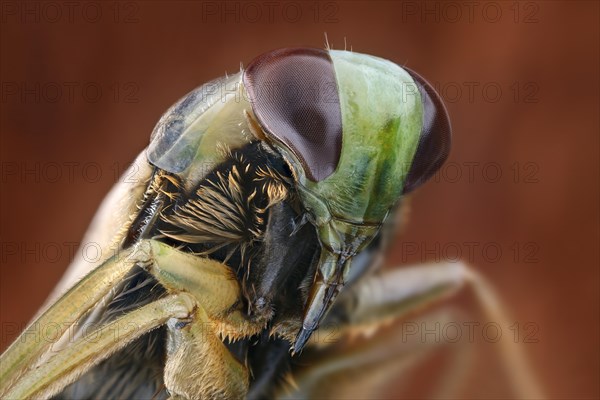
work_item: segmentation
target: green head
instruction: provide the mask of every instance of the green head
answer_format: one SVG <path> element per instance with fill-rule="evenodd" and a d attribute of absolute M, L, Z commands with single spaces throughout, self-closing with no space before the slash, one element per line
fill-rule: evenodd
<path fill-rule="evenodd" d="M 306 310 L 303 329 L 296 342 L 295 349 L 301 348 L 345 282 L 350 270 L 352 257 L 363 249 L 376 235 L 383 222 L 402 196 L 429 178 L 446 159 L 450 146 L 450 124 L 443 103 L 433 89 L 418 75 L 387 60 L 355 52 L 300 48 L 279 50 L 257 57 L 244 72 L 243 83 L 250 96 L 254 113 L 266 137 L 286 159 L 294 175 L 299 195 L 317 230 L 323 248 L 317 276 Z"/>

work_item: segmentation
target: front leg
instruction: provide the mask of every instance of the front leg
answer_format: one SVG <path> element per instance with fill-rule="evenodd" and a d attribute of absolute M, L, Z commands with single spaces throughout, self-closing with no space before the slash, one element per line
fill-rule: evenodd
<path fill-rule="evenodd" d="M 52 342 L 36 340 L 36 338 L 44 337 L 43 330 L 50 326 L 56 326 L 58 338 L 64 334 L 72 324 L 78 320 L 101 300 L 113 286 L 120 282 L 130 269 L 139 261 L 145 259 L 146 252 L 141 244 L 122 251 L 107 260 L 82 279 L 63 295 L 28 327 L 13 343 L 0 358 L 0 395 L 4 394 L 16 379 L 27 371 L 51 346 Z"/>
<path fill-rule="evenodd" d="M 167 360 L 164 373 L 164 379 L 165 385 L 173 398 L 190 399 L 241 399 L 245 397 L 249 387 L 249 376 L 247 368 L 230 353 L 215 331 L 215 324 L 209 317 L 202 307 L 198 305 L 192 317 L 193 321 L 188 324 L 174 321 L 168 324 L 169 330 Z"/>
<path fill-rule="evenodd" d="M 264 326 L 264 322 L 250 322 L 245 318 L 241 308 L 239 283 L 229 267 L 216 261 L 187 254 L 154 240 L 142 240 L 135 246 L 121 252 L 97 268 L 65 294 L 60 300 L 49 308 L 28 330 L 41 329 L 51 321 L 64 329 L 59 332 L 66 335 L 67 328 L 81 321 L 81 317 L 98 305 L 123 278 L 134 265 L 143 265 L 170 292 L 169 296 L 132 311 L 53 352 L 49 351 L 50 343 L 36 341 L 34 336 L 26 333 L 1 357 L 0 392 L 3 398 L 48 398 L 60 391 L 94 366 L 145 333 L 166 323 L 169 328 L 168 357 L 165 370 L 166 388 L 174 395 L 190 399 L 222 397 L 231 398 L 244 396 L 248 387 L 248 374 L 246 368 L 232 356 L 221 339 L 235 340 L 259 332 Z"/>
<path fill-rule="evenodd" d="M 162 325 L 172 318 L 187 318 L 193 309 L 194 299 L 187 294 L 183 293 L 178 295 L 172 295 L 153 302 L 122 316 L 90 333 L 81 337 L 65 348 L 52 355 L 48 360 L 25 371 L 16 382 L 2 397 L 7 399 L 49 398 L 57 393 L 92 367 L 127 345 L 144 334 Z"/>
<path fill-rule="evenodd" d="M 150 240 L 150 245 L 153 262 L 148 266 L 148 271 L 171 293 L 187 292 L 196 299 L 196 307 L 190 319 L 186 321 L 171 320 L 168 325 L 167 359 L 164 376 L 165 385 L 173 399 L 226 398 L 236 399 L 245 397 L 248 391 L 249 383 L 248 369 L 234 357 L 224 344 L 223 340 L 233 341 L 259 333 L 265 326 L 266 321 L 251 321 L 244 317 L 241 302 L 241 292 L 239 284 L 232 270 L 224 264 L 211 259 L 182 252 L 163 243 Z"/>

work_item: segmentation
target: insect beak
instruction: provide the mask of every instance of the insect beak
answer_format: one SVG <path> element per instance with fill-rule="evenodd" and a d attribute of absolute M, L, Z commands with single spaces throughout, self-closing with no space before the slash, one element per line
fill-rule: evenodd
<path fill-rule="evenodd" d="M 344 285 L 350 268 L 352 257 L 350 257 L 335 253 L 328 249 L 322 249 L 314 283 L 313 284 L 308 298 L 302 327 L 296 338 L 293 348 L 293 354 L 301 352 L 311 335 L 318 327 L 320 321 L 331 306 L 333 302 Z"/>
<path fill-rule="evenodd" d="M 302 327 L 296 338 L 293 348 L 293 353 L 299 353 L 306 344 L 313 332 L 317 329 L 320 322 L 331 307 L 338 294 L 349 280 L 353 257 L 369 243 L 379 230 L 379 224 L 354 223 L 350 221 L 331 218 L 328 222 L 322 225 L 318 230 L 322 248 L 314 279 L 305 308 Z"/>

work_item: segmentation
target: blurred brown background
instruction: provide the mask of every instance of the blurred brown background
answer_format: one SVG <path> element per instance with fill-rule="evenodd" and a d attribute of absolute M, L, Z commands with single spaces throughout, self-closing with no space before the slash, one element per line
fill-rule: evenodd
<path fill-rule="evenodd" d="M 597 2 L 416 2 L 412 1 L 292 2 L 109 2 L 30 2 L 2 1 L 1 6 L 1 224 L 1 349 L 5 348 L 42 303 L 67 266 L 97 206 L 129 162 L 145 147 L 154 123 L 173 102 L 199 84 L 237 69 L 265 51 L 289 46 L 324 46 L 326 32 L 331 46 L 380 56 L 415 69 L 439 88 L 450 112 L 454 131 L 453 149 L 447 167 L 413 197 L 410 223 L 394 247 L 388 262 L 398 264 L 440 259 L 460 259 L 473 265 L 494 283 L 518 324 L 534 323 L 536 341 L 522 345 L 549 398 L 599 398 L 599 350 L 599 7 Z M 480 372 L 480 395 L 490 380 L 484 368 Z"/>

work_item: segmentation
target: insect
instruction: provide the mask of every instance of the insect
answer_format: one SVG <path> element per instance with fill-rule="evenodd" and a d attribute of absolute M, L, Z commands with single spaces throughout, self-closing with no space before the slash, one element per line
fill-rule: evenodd
<path fill-rule="evenodd" d="M 458 289 L 469 277 L 462 265 L 439 265 L 379 272 L 381 253 L 393 231 L 404 196 L 427 180 L 442 164 L 450 152 L 450 121 L 441 99 L 420 75 L 381 58 L 353 52 L 292 47 L 260 55 L 241 72 L 212 81 L 189 93 L 164 114 L 153 131 L 150 143 L 103 203 L 84 241 L 102 243 L 106 256 L 100 265 L 91 265 L 76 260 L 56 291 L 63 292 L 1 357 L 1 398 L 269 398 L 282 395 L 282 383 L 328 332 L 344 335 L 368 330 Z M 302 396 L 311 396 L 315 373 L 303 374 L 297 384 Z M 51 323 L 58 327 L 58 339 L 51 343 L 34 339 Z"/>

